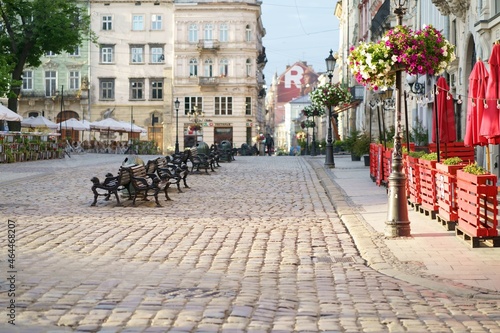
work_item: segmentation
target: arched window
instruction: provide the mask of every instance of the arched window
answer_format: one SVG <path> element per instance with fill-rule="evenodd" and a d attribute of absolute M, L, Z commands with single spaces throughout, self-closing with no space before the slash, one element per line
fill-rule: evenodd
<path fill-rule="evenodd" d="M 221 59 L 219 65 L 219 73 L 221 77 L 227 77 L 228 75 L 229 65 L 229 61 L 226 59 Z"/>
<path fill-rule="evenodd" d="M 252 31 L 250 25 L 246 25 L 246 41 L 249 42 L 252 40 Z"/>
<path fill-rule="evenodd" d="M 198 42 L 198 26 L 195 24 L 191 24 L 189 27 L 189 34 L 188 38 L 189 42 L 194 43 Z"/>
<path fill-rule="evenodd" d="M 206 59 L 204 63 L 204 76 L 207 77 L 212 77 L 213 75 L 213 63 L 212 59 Z"/>
<path fill-rule="evenodd" d="M 191 58 L 189 62 L 189 73 L 190 77 L 194 77 L 198 76 L 198 60 L 194 58 Z"/>

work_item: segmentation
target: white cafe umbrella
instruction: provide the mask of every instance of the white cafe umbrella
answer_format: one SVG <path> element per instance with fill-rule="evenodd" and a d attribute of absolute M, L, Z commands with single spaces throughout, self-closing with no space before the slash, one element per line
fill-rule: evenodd
<path fill-rule="evenodd" d="M 71 118 L 59 123 L 59 126 L 61 126 L 61 128 L 74 130 L 78 131 L 82 131 L 90 129 L 87 127 L 81 122 L 74 118 Z"/>
<path fill-rule="evenodd" d="M 38 128 L 43 128 L 56 129 L 60 126 L 57 124 L 42 116 L 38 116 L 36 117 L 30 117 L 21 121 L 21 127 Z"/>
<path fill-rule="evenodd" d="M 145 133 L 147 132 L 146 129 L 143 128 L 129 122 L 124 121 L 120 121 L 118 122 L 122 123 L 127 132 L 141 133 Z"/>
<path fill-rule="evenodd" d="M 0 120 L 13 121 L 22 121 L 23 119 L 23 117 L 16 113 L 12 111 L 3 105 L 0 104 Z"/>
<path fill-rule="evenodd" d="M 126 132 L 127 130 L 123 124 L 116 120 L 112 118 L 106 118 L 104 119 L 99 121 L 91 122 L 90 125 L 90 129 L 102 130 L 113 131 L 122 132 Z"/>

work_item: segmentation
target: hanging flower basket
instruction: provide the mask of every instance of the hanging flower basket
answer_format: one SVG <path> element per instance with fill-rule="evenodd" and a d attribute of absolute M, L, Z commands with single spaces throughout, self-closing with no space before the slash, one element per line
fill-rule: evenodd
<path fill-rule="evenodd" d="M 256 136 L 256 141 L 260 143 L 264 141 L 265 141 L 265 137 L 262 133 Z"/>
<path fill-rule="evenodd" d="M 190 125 L 189 128 L 190 131 L 197 131 L 201 130 L 201 126 L 197 124 L 195 125 Z"/>
<path fill-rule="evenodd" d="M 315 108 L 319 109 L 323 109 L 326 107 L 334 107 L 345 104 L 349 103 L 351 101 L 352 97 L 348 89 L 344 87 L 339 83 L 331 84 L 333 83 L 327 83 L 321 86 L 320 86 L 309 94 L 312 103 Z"/>
<path fill-rule="evenodd" d="M 322 116 L 326 113 L 325 112 L 324 108 L 318 108 L 311 105 L 310 106 L 306 106 L 302 111 L 302 114 L 306 117 L 308 118 L 318 116 Z"/>
<path fill-rule="evenodd" d="M 362 42 L 356 47 L 351 47 L 348 59 L 348 64 L 358 82 L 374 90 L 385 90 L 395 83 L 395 70 L 404 70 L 410 75 L 420 74 L 441 75 L 455 58 L 455 47 L 446 40 L 440 31 L 429 25 L 420 30 L 414 31 L 406 26 L 398 26 L 391 30 L 377 43 L 368 43 Z"/>

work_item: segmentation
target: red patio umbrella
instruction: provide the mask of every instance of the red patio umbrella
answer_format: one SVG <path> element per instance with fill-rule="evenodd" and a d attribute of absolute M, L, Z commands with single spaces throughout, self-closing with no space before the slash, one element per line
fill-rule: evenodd
<path fill-rule="evenodd" d="M 495 44 L 493 48 L 488 62 L 490 66 L 489 77 L 487 83 L 485 98 L 486 98 L 486 105 L 483 112 L 479 134 L 487 139 L 489 144 L 496 144 L 500 143 L 500 122 L 499 124 L 500 101 L 500 44 Z"/>
<path fill-rule="evenodd" d="M 454 109 L 453 100 L 449 92 L 449 87 L 444 77 L 440 77 L 437 82 L 437 91 L 438 93 L 436 97 L 437 101 L 434 105 L 434 110 L 436 117 L 434 117 L 433 126 L 432 141 L 438 143 L 450 143 L 456 141 L 456 131 Z M 438 124 L 437 132 L 436 129 L 436 120 Z M 438 141 L 436 134 L 438 134 Z"/>
<path fill-rule="evenodd" d="M 467 114 L 466 131 L 464 139 L 464 144 L 467 146 L 481 145 L 482 146 L 487 144 L 487 139 L 479 134 L 484 109 L 487 83 L 488 82 L 489 74 L 483 62 L 479 59 L 474 66 L 469 77 L 468 103 L 467 104 Z"/>
<path fill-rule="evenodd" d="M 432 141 L 436 143 L 438 162 L 440 162 L 441 143 L 445 145 L 445 151 L 447 154 L 447 144 L 456 141 L 456 132 L 454 108 L 453 101 L 449 92 L 449 87 L 444 77 L 440 77 L 437 82 L 435 89 L 436 95 L 435 94 L 434 112 L 432 137 Z"/>

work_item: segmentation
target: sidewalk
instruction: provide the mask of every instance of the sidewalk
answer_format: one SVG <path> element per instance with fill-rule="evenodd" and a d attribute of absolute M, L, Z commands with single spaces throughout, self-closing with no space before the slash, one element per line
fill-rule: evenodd
<path fill-rule="evenodd" d="M 414 283 L 420 284 L 430 288 L 462 295 L 485 297 L 500 292 L 500 248 L 473 248 L 455 235 L 455 231 L 446 231 L 440 223 L 430 217 L 415 211 L 408 205 L 408 210 L 412 237 L 388 238 L 384 236 L 385 222 L 387 218 L 387 193 L 385 187 L 378 187 L 370 178 L 369 167 L 365 167 L 363 163 L 351 161 L 350 156 L 335 155 L 335 169 L 324 168 L 324 157 L 308 158 L 310 162 L 331 198 L 339 215 L 351 233 L 362 256 L 369 266 L 385 274 Z"/>

